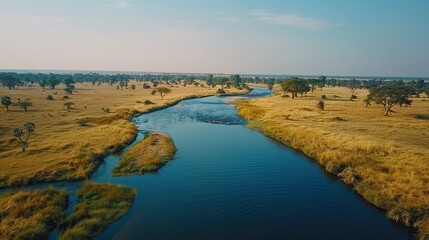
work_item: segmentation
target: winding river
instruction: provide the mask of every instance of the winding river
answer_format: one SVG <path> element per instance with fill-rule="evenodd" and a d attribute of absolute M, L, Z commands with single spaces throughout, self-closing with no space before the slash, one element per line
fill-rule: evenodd
<path fill-rule="evenodd" d="M 300 153 L 271 140 L 258 132 L 245 127 L 246 121 L 237 115 L 235 108 L 225 103 L 226 98 L 207 97 L 202 99 L 185 100 L 172 107 L 140 116 L 133 119 L 139 130 L 138 138 L 130 146 L 143 138 L 146 131 L 156 130 L 168 132 L 173 138 L 178 150 L 174 159 L 157 173 L 122 177 L 112 177 L 111 170 L 118 162 L 120 156 L 109 156 L 93 175 L 91 180 L 98 182 L 107 182 L 135 187 L 139 192 L 128 214 L 102 232 L 96 239 L 292 239 L 415 239 L 411 231 L 399 224 L 387 219 L 382 211 L 367 203 L 350 188 L 334 177 L 324 172 L 317 163 Z M 55 187 L 64 187 L 74 193 L 82 183 L 57 183 Z M 249 96 L 254 98 L 269 95 L 268 89 L 257 88 Z M 71 194 L 70 213 L 77 199 L 75 195 Z M 50 238 L 55 239 L 56 234 L 52 233 Z"/>

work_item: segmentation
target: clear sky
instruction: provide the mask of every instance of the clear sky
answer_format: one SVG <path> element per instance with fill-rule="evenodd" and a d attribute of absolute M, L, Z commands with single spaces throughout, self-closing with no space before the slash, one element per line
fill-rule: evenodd
<path fill-rule="evenodd" d="M 281 74 L 403 76 L 429 76 L 429 0 L 140 0 L 117 1 L 113 0 L 0 0 L 0 69 L 100 70 L 127 71 L 242 73 Z"/>

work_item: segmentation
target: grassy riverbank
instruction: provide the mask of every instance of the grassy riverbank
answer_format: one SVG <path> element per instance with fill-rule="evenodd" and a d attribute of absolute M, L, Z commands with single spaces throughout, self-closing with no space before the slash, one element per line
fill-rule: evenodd
<path fill-rule="evenodd" d="M 64 191 L 55 190 L 51 188 L 46 188 L 48 189 L 33 191 L 14 191 L 6 193 L 0 196 L 0 239 L 43 239 L 47 238 L 49 232 L 53 229 L 57 227 L 59 223 L 63 221 L 68 203 L 68 194 Z"/>
<path fill-rule="evenodd" d="M 76 84 L 76 91 L 71 94 L 66 94 L 61 85 L 55 90 L 43 89 L 39 87 L 20 87 L 10 90 L 4 87 L 0 87 L 2 95 L 10 96 L 12 101 L 16 103 L 18 99 L 31 101 L 34 105 L 25 111 L 17 106 L 9 106 L 10 110 L 1 109 L 0 120 L 0 166 L 0 187 L 25 185 L 43 182 L 82 180 L 88 178 L 96 169 L 106 153 L 119 150 L 134 140 L 137 131 L 135 127 L 129 120 L 133 115 L 159 109 L 190 97 L 198 97 L 216 94 L 216 88 L 188 86 L 184 87 L 177 85 L 173 87 L 160 84 L 173 90 L 161 100 L 159 94 L 151 95 L 152 89 L 143 89 L 143 83 L 129 82 L 136 85 L 136 90 L 128 89 L 119 90 L 114 86 L 103 84 L 98 86 L 88 83 Z M 18 140 L 12 135 L 12 128 L 21 127 L 28 120 L 35 124 L 36 130 L 29 140 L 29 146 L 26 152 L 22 154 Z M 226 89 L 227 93 L 244 93 L 246 90 Z M 63 106 L 67 101 L 74 104 L 70 110 Z M 54 100 L 47 100 L 47 95 L 52 95 Z"/>
<path fill-rule="evenodd" d="M 80 240 L 90 239 L 99 233 L 111 223 L 117 220 L 127 213 L 132 204 L 137 193 L 135 189 L 129 187 L 107 184 L 99 184 L 87 182 L 77 193 L 79 201 L 72 213 L 61 225 L 60 229 L 61 233 L 59 239 L 65 240 L 68 239 L 82 239 Z"/>
<path fill-rule="evenodd" d="M 413 98 L 413 105 L 409 107 L 396 107 L 392 117 L 384 117 L 380 106 L 373 105 L 365 108 L 363 100 L 366 96 L 366 90 L 358 90 L 355 94 L 358 98 L 354 101 L 350 101 L 351 91 L 345 88 L 327 88 L 322 91 L 318 90 L 302 98 L 292 99 L 283 97 L 279 95 L 260 99 L 254 99 L 240 103 L 238 107 L 239 114 L 249 120 L 249 126 L 260 130 L 266 135 L 303 152 L 317 161 L 328 171 L 340 177 L 344 182 L 353 186 L 355 190 L 370 202 L 379 207 L 387 210 L 388 217 L 419 229 L 421 239 L 429 239 L 429 160 L 429 119 L 420 116 L 428 116 L 429 110 L 429 98 Z M 317 103 L 322 99 L 322 95 L 326 95 L 324 112 L 317 108 Z"/>
<path fill-rule="evenodd" d="M 173 157 L 176 151 L 174 143 L 170 136 L 166 133 L 158 132 L 154 132 L 152 133 L 148 133 L 146 137 L 134 146 L 127 151 L 120 160 L 120 164 L 113 169 L 113 175 L 117 176 L 122 175 L 128 175 L 138 173 L 151 172 L 157 170 L 170 161 Z"/>

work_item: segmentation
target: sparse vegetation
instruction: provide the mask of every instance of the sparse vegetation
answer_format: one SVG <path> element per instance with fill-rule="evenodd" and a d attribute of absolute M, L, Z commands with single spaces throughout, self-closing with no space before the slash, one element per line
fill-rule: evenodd
<path fill-rule="evenodd" d="M 92 238 L 103 230 L 111 223 L 117 220 L 127 213 L 137 193 L 135 189 L 129 187 L 109 184 L 99 184 L 87 182 L 77 193 L 79 200 L 73 212 L 60 226 L 60 235 L 59 239 L 63 240 L 70 239 L 79 239 L 84 240 Z"/>
<path fill-rule="evenodd" d="M 49 232 L 55 228 L 63 221 L 68 203 L 68 195 L 64 190 L 59 191 L 51 188 L 48 188 L 43 190 L 31 191 L 24 190 L 7 192 L 0 196 L 0 239 L 46 239 Z"/>
<path fill-rule="evenodd" d="M 176 151 L 176 149 L 173 141 L 169 135 L 165 133 L 155 132 L 157 133 L 148 133 L 146 137 L 141 141 L 127 151 L 123 156 L 120 161 L 119 165 L 113 169 L 113 175 L 127 175 L 136 173 L 140 173 L 149 172 L 157 170 L 168 162 L 172 159 Z"/>

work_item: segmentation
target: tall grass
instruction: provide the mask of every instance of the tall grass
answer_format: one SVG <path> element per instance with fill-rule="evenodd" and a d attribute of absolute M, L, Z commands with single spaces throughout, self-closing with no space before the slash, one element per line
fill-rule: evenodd
<path fill-rule="evenodd" d="M 137 193 L 135 189 L 129 187 L 109 184 L 99 184 L 88 182 L 77 192 L 79 200 L 73 212 L 60 226 L 60 235 L 59 239 L 63 240 L 76 239 L 82 239 L 80 240 L 90 239 L 99 233 L 111 223 L 117 220 L 127 213 Z"/>
<path fill-rule="evenodd" d="M 48 189 L 33 191 L 29 191 L 19 190 L 6 193 L 0 196 L 0 239 L 46 239 L 50 231 L 55 228 L 63 221 L 68 203 L 68 194 L 64 191 L 55 190 L 52 188 L 46 188 Z"/>

